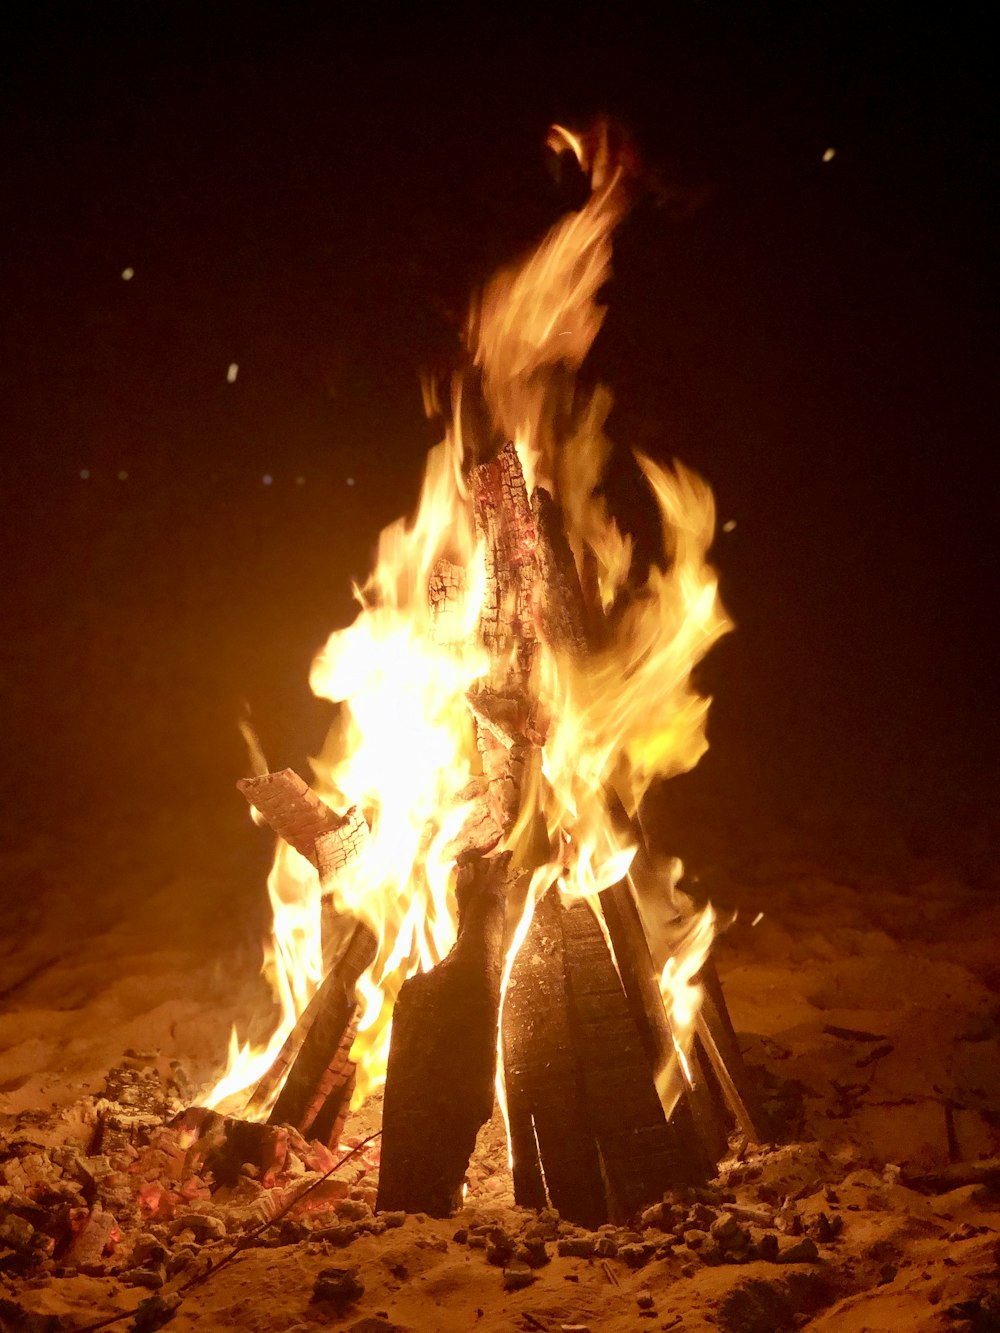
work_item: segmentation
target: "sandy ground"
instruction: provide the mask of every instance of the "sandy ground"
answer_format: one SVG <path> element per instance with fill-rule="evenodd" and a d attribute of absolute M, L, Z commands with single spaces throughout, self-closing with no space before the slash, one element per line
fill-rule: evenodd
<path fill-rule="evenodd" d="M 367 1217 L 354 1231 L 315 1236 L 279 1225 L 198 1286 L 183 1263 L 151 1292 L 129 1279 L 126 1238 L 77 1270 L 58 1252 L 39 1266 L 19 1259 L 17 1221 L 31 1187 L 31 1165 L 61 1143 L 83 1147 L 108 1073 L 126 1054 L 133 1067 L 154 1069 L 176 1105 L 190 1098 L 219 1069 L 231 1020 L 267 1022 L 269 1001 L 258 976 L 265 850 L 235 804 L 185 821 L 163 809 L 129 825 L 53 830 L 4 855 L 0 867 L 8 906 L 0 964 L 0 1328 L 16 1330 L 78 1329 L 116 1315 L 129 1316 L 115 1327 L 155 1327 L 170 1314 L 171 1329 L 538 1330 L 724 1329 L 749 1333 L 804 1327 L 832 1332 L 1000 1328 L 1000 1195 L 989 1182 L 954 1183 L 966 1167 L 1000 1156 L 1000 905 L 991 837 L 983 828 L 890 830 L 870 812 L 797 811 L 753 826 L 709 824 L 688 863 L 701 888 L 737 917 L 716 952 L 734 1021 L 775 1118 L 775 1144 L 727 1160 L 705 1198 L 673 1198 L 665 1211 L 617 1232 L 589 1258 L 559 1252 L 594 1243 L 564 1224 L 542 1221 L 546 1264 L 527 1270 L 503 1251 L 529 1240 L 539 1219 L 510 1207 L 494 1125 L 462 1215 L 443 1222 L 416 1216 L 387 1227 L 370 1218 L 372 1160 L 354 1159 L 331 1198 L 335 1222 Z M 758 1216 L 737 1262 L 711 1239 L 740 1208 Z M 358 1285 L 352 1298 L 324 1297 L 316 1279 L 332 1267 L 352 1269 Z M 231 1233 L 192 1237 L 215 1263 L 233 1248 Z M 768 1230 L 788 1263 L 766 1260 Z M 948 1167 L 955 1179 L 926 1180 Z M 151 1299 L 137 1324 L 130 1312 Z"/>

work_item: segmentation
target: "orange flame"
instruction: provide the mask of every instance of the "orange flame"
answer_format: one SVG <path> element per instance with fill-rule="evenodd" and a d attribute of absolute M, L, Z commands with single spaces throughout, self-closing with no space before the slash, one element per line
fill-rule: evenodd
<path fill-rule="evenodd" d="M 635 166 L 601 127 L 582 136 L 554 126 L 549 143 L 572 152 L 591 177 L 592 192 L 582 209 L 561 219 L 526 260 L 495 275 L 472 308 L 466 335 L 494 429 L 515 443 L 529 490 L 542 485 L 558 500 L 578 570 L 595 572 L 598 621 L 590 653 L 579 656 L 540 637 L 531 680 L 540 716 L 549 719 L 539 762 L 526 778 L 519 817 L 504 844 L 526 858 L 530 830 L 542 817 L 552 849 L 545 864 L 534 866 L 524 917 L 513 935 L 507 972 L 541 893 L 556 881 L 567 894 L 589 898 L 626 876 L 635 850 L 608 810 L 609 791 L 632 813 L 653 781 L 693 767 L 704 750 L 707 703 L 691 686 L 691 669 L 728 626 L 706 556 L 714 531 L 714 502 L 706 484 L 680 464 L 669 470 L 642 456 L 637 460 L 660 511 L 664 560 L 634 587 L 631 540 L 619 530 L 598 490 L 610 447 L 603 430 L 611 396 L 601 387 L 585 398 L 573 379 L 604 320 L 597 294 L 610 275 L 612 233 L 628 206 Z M 429 456 L 419 507 L 410 525 L 399 521 L 381 533 L 373 575 L 356 595 L 361 609 L 352 626 L 334 633 L 312 666 L 313 692 L 341 704 L 340 722 L 315 766 L 315 790 L 338 811 L 357 804 L 371 828 L 369 846 L 335 883 L 336 907 L 370 924 L 379 940 L 378 956 L 359 984 L 361 1019 L 353 1056 L 359 1063 L 355 1106 L 384 1079 L 392 1008 L 404 978 L 434 965 L 455 942 L 454 840 L 469 812 L 462 793 L 480 770 L 468 694 L 491 665 L 477 629 L 487 575 L 466 478 L 468 461 L 457 423 Z M 231 1047 L 229 1071 L 212 1092 L 211 1105 L 252 1085 L 268 1066 L 322 977 L 319 883 L 311 864 L 281 844 L 269 880 L 275 939 L 266 967 L 281 1006 L 281 1022 L 266 1048 Z M 709 909 L 676 929 L 680 944 L 657 964 L 680 1051 L 690 1038 L 696 992 L 689 982 L 710 944 L 713 918 Z M 435 604 L 431 582 L 444 561 L 455 576 L 445 609 Z"/>

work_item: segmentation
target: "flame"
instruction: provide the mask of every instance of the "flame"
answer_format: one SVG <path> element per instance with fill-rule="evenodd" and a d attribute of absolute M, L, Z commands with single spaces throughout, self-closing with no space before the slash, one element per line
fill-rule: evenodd
<path fill-rule="evenodd" d="M 708 485 L 679 463 L 668 469 L 640 455 L 636 460 L 659 510 L 663 560 L 637 578 L 631 541 L 611 517 L 599 487 L 611 448 L 603 429 L 612 402 L 606 389 L 583 393 L 574 379 L 604 320 L 598 295 L 611 273 L 611 235 L 630 204 L 635 165 L 602 127 L 581 136 L 554 126 L 549 145 L 572 152 L 592 179 L 585 206 L 561 219 L 528 258 L 495 275 L 472 306 L 465 338 L 497 436 L 514 442 L 529 491 L 543 486 L 558 503 L 582 585 L 593 587 L 589 651 L 582 653 L 539 634 L 529 680 L 539 719 L 540 760 L 527 768 L 518 816 L 503 841 L 532 875 L 523 913 L 511 934 L 504 984 L 539 897 L 555 882 L 566 895 L 590 899 L 627 876 L 637 847 L 620 814 L 633 814 L 652 782 L 693 767 L 705 749 L 707 701 L 691 687 L 691 669 L 729 627 L 706 556 L 714 534 L 714 504 Z M 469 696 L 493 668 L 478 629 L 489 572 L 468 483 L 473 445 L 462 440 L 461 382 L 455 382 L 453 424 L 429 456 L 417 513 L 381 533 L 372 575 L 356 593 L 359 609 L 353 624 L 333 634 L 312 665 L 312 691 L 340 705 L 338 721 L 314 768 L 313 787 L 338 812 L 358 806 L 372 834 L 365 852 L 342 871 L 333 888 L 337 910 L 370 924 L 379 942 L 376 960 L 360 980 L 355 1106 L 384 1079 L 393 1003 L 405 978 L 438 962 L 455 942 L 455 841 L 471 809 L 470 789 L 483 772 Z M 251 1088 L 268 1067 L 323 976 L 320 884 L 313 866 L 282 843 L 269 878 L 275 937 L 265 967 L 280 1007 L 280 1022 L 264 1047 L 232 1042 L 229 1069 L 208 1098 L 211 1105 Z M 675 915 L 669 954 L 656 961 L 680 1059 L 691 1035 L 699 993 L 690 983 L 711 943 L 714 917 L 710 910 Z M 538 855 L 538 826 L 544 827 L 549 850 Z M 672 882 L 664 885 L 665 901 L 678 902 Z M 437 596 L 443 569 L 449 597 Z"/>

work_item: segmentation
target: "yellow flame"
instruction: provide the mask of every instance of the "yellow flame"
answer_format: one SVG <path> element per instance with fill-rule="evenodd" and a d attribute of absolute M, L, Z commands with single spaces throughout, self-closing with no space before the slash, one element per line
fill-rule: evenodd
<path fill-rule="evenodd" d="M 532 876 L 523 916 L 512 928 L 504 985 L 539 896 L 556 881 L 567 894 L 590 899 L 627 875 L 635 850 L 609 809 L 609 792 L 633 813 L 652 782 L 692 767 L 704 751 L 707 702 L 691 687 L 691 669 L 728 626 L 707 555 L 714 531 L 714 506 L 708 485 L 679 464 L 667 469 L 642 456 L 638 463 L 660 511 L 664 557 L 636 584 L 631 540 L 620 531 L 598 489 L 611 448 L 603 430 L 612 400 L 605 389 L 583 394 L 573 379 L 604 320 L 598 294 L 610 275 L 611 236 L 627 205 L 627 182 L 604 133 L 579 136 L 555 126 L 550 142 L 571 149 L 593 178 L 586 205 L 560 220 L 527 259 L 495 275 L 472 308 L 466 335 L 493 427 L 514 442 L 529 491 L 542 486 L 558 501 L 583 587 L 594 586 L 590 651 L 581 655 L 540 635 L 530 681 L 539 717 L 548 719 L 539 762 L 528 769 L 519 816 L 506 841 Z M 360 1020 L 353 1056 L 359 1063 L 355 1105 L 384 1078 L 392 1010 L 404 978 L 433 966 L 455 941 L 454 846 L 469 810 L 466 788 L 482 772 L 468 695 L 492 666 L 478 631 L 487 567 L 467 483 L 471 451 L 461 437 L 457 381 L 453 427 L 429 456 L 417 514 L 381 533 L 373 573 L 357 594 L 360 610 L 352 625 L 333 634 L 314 662 L 310 682 L 315 694 L 340 704 L 339 720 L 314 768 L 314 787 L 337 811 L 359 806 L 372 833 L 365 852 L 341 872 L 332 888 L 336 909 L 369 923 L 379 940 L 377 958 L 358 984 Z M 266 967 L 280 1005 L 281 1021 L 266 1047 L 233 1046 L 228 1073 L 212 1092 L 211 1105 L 250 1088 L 265 1071 L 322 977 L 321 891 L 316 872 L 302 857 L 281 845 L 269 880 L 275 939 Z M 690 984 L 710 945 L 714 918 L 709 907 L 675 934 L 660 980 L 681 1057 L 690 1037 L 698 990 Z M 528 850 L 541 822 L 548 837 L 548 853 Z M 449 594 L 437 599 L 443 570 Z"/>

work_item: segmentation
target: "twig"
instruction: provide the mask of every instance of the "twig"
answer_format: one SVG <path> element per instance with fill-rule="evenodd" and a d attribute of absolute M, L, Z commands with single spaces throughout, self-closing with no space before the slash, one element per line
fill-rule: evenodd
<path fill-rule="evenodd" d="M 617 1287 L 621 1285 L 617 1275 L 611 1267 L 607 1260 L 602 1260 L 601 1267 L 608 1282 Z"/>
<path fill-rule="evenodd" d="M 273 1217 L 263 1222 L 238 1240 L 229 1252 L 218 1263 L 211 1266 L 204 1272 L 194 1276 L 177 1288 L 175 1294 L 180 1295 L 204 1283 L 226 1266 L 258 1236 L 284 1218 L 291 1210 L 342 1166 L 356 1156 L 369 1144 L 381 1136 L 383 1130 L 378 1130 L 364 1139 L 337 1161 L 320 1177 L 298 1193 Z M 134 1308 L 75 1329 L 71 1333 L 94 1333 L 137 1314 Z"/>

